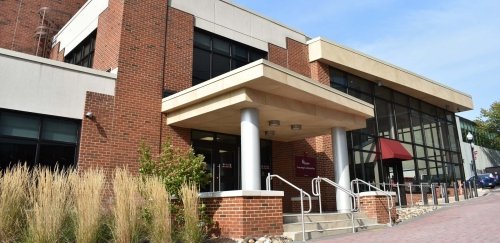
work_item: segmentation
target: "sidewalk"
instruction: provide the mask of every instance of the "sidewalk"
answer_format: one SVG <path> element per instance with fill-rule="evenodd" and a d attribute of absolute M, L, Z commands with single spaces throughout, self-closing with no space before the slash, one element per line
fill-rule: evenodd
<path fill-rule="evenodd" d="M 311 242 L 321 243 L 340 242 L 429 242 L 499 242 L 497 236 L 500 223 L 500 189 L 495 190 L 481 190 L 480 197 L 464 201 L 453 203 L 448 206 L 427 214 L 402 223 L 393 227 L 376 230 L 344 235 L 335 236 L 323 239 L 313 240 Z"/>

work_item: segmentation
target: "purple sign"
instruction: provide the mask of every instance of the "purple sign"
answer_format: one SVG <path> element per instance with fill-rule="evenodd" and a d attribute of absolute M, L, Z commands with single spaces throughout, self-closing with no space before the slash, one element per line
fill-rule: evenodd
<path fill-rule="evenodd" d="M 297 156 L 295 157 L 296 171 L 296 176 L 299 177 L 315 177 L 317 176 L 316 167 L 316 159 L 311 157 L 301 156 Z"/>

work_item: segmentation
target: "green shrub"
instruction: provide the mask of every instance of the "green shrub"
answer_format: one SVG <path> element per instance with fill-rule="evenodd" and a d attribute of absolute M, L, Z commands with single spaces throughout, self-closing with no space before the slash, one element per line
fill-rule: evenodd
<path fill-rule="evenodd" d="M 170 139 L 162 145 L 162 148 L 157 160 L 154 159 L 151 153 L 151 148 L 142 143 L 139 148 L 140 174 L 147 176 L 155 175 L 161 179 L 170 195 L 174 195 L 178 196 L 181 185 L 185 182 L 199 186 L 207 185 L 211 179 L 211 175 L 206 169 L 206 164 L 203 155 L 196 155 L 191 147 L 186 152 L 174 147 L 173 146 Z"/>
<path fill-rule="evenodd" d="M 162 145 L 161 151 L 157 159 L 153 158 L 151 148 L 142 143 L 139 148 L 140 173 L 146 178 L 149 176 L 157 176 L 163 183 L 169 194 L 179 199 L 182 185 L 186 184 L 190 185 L 196 189 L 209 183 L 211 179 L 211 174 L 206 170 L 206 166 L 203 155 L 196 155 L 192 148 L 184 151 L 173 147 L 170 139 Z M 170 209 L 174 219 L 172 223 L 174 241 L 180 241 L 184 242 L 183 237 L 184 227 L 186 222 L 184 218 L 186 213 L 197 213 L 197 225 L 202 226 L 202 229 L 206 229 L 211 223 L 210 219 L 204 215 L 204 205 L 200 205 L 194 209 L 196 212 L 187 212 L 178 200 L 178 203 L 171 203 Z M 153 211 L 151 214 L 158 213 Z"/>

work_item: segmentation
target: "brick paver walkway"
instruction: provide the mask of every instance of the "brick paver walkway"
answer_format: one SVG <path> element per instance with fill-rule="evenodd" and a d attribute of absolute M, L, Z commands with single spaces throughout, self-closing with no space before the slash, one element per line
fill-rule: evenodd
<path fill-rule="evenodd" d="M 449 207 L 443 208 L 426 215 L 413 219 L 390 228 L 362 232 L 353 234 L 336 236 L 319 240 L 314 240 L 310 242 L 320 243 L 359 242 L 359 243 L 376 242 L 431 242 L 435 243 L 448 242 L 458 243 L 483 242 L 500 242 L 500 189 L 496 189 L 485 196 L 453 204 Z"/>

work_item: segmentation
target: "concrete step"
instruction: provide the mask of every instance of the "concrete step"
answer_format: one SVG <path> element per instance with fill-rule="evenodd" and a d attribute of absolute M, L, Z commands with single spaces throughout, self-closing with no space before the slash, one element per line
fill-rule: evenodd
<path fill-rule="evenodd" d="M 311 213 L 307 214 L 304 214 L 304 222 L 328 221 L 341 220 L 350 220 L 351 218 L 351 214 L 349 213 L 325 213 L 321 214 L 317 213 Z M 284 214 L 283 217 L 283 224 L 302 222 L 301 215 L 302 214 Z M 365 214 L 360 212 L 354 212 L 354 218 L 367 218 Z"/>
<path fill-rule="evenodd" d="M 352 228 L 351 213 L 325 213 L 321 214 L 317 213 L 304 214 L 304 223 L 306 240 L 314 239 L 332 235 L 348 233 L 352 233 Z M 284 225 L 283 223 L 284 235 L 295 241 L 302 241 L 302 222 L 300 214 L 285 214 L 283 217 Z M 354 212 L 354 226 L 356 232 L 364 230 L 375 229 L 387 227 L 387 225 L 378 224 L 375 219 L 371 219 L 361 212 Z"/>
<path fill-rule="evenodd" d="M 333 220 L 325 221 L 305 222 L 304 224 L 306 230 L 317 230 L 337 228 L 346 228 L 352 227 L 352 223 L 351 219 L 346 219 L 342 220 Z M 367 225 L 372 225 L 377 223 L 376 220 L 368 218 L 354 218 L 354 223 L 355 227 L 361 227 Z M 302 231 L 302 222 L 297 222 L 293 223 L 284 224 L 283 227 L 284 231 L 287 232 Z"/>
<path fill-rule="evenodd" d="M 316 239 L 318 238 L 335 235 L 349 233 L 353 232 L 352 231 L 352 227 L 344 227 L 342 228 L 337 228 L 317 230 L 306 230 L 305 234 L 306 240 Z M 355 227 L 355 231 L 357 232 L 367 230 L 379 229 L 387 227 L 387 225 L 377 224 L 373 224 L 371 225 L 367 225 Z M 290 239 L 294 241 L 302 241 L 302 231 L 298 231 L 300 232 L 284 232 L 284 235 Z"/>

